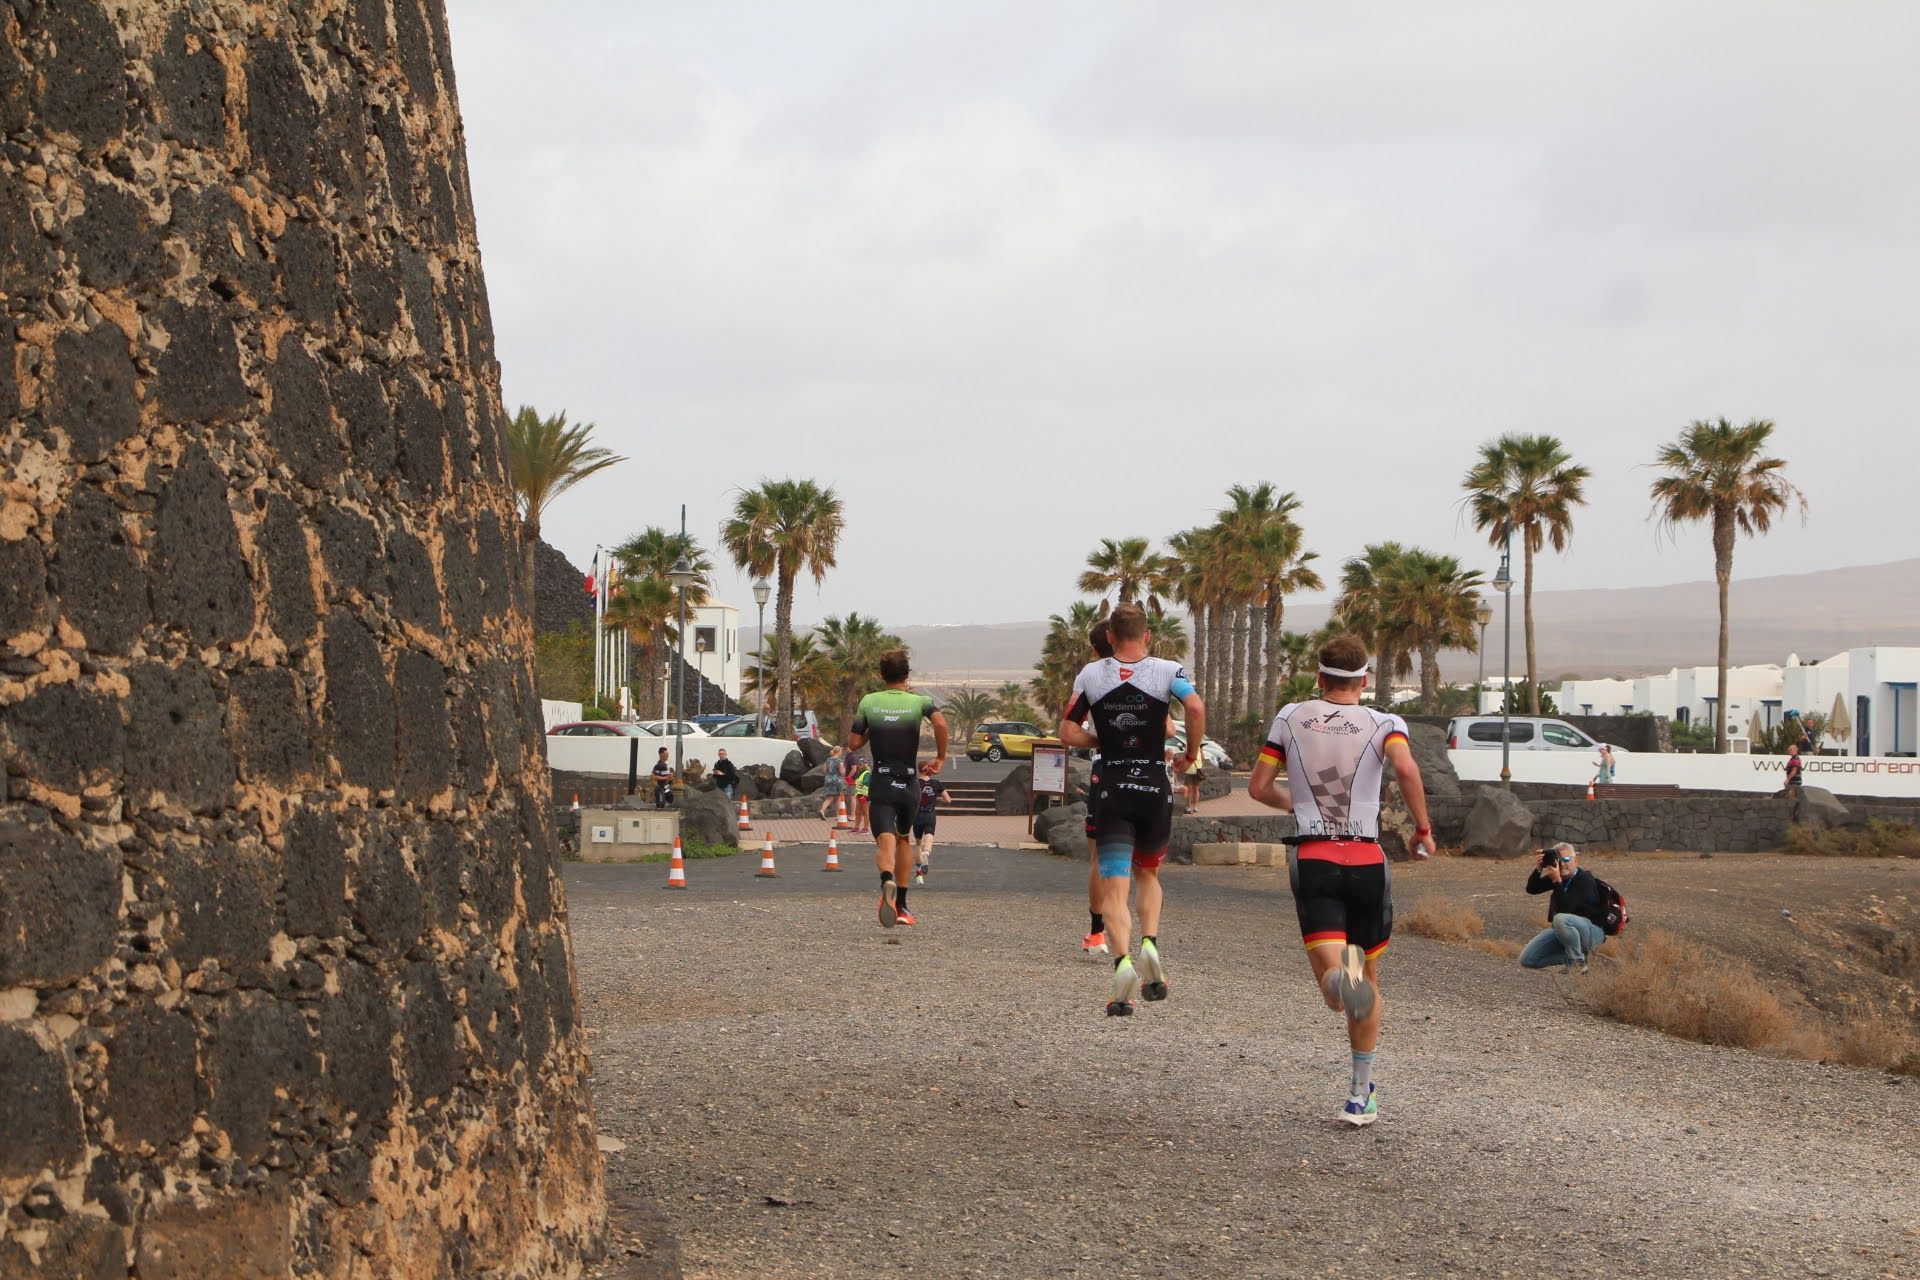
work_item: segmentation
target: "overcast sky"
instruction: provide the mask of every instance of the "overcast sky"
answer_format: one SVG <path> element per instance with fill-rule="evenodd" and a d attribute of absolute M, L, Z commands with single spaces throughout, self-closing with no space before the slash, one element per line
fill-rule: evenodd
<path fill-rule="evenodd" d="M 1367 541 L 1393 538 L 1459 554 L 1491 575 L 1494 558 L 1458 519 L 1458 483 L 1478 443 L 1510 429 L 1555 431 L 1595 473 L 1570 554 L 1542 562 L 1540 588 L 1636 585 L 1708 577 L 1712 559 L 1704 532 L 1665 542 L 1646 521 L 1650 454 L 1690 418 L 1769 416 L 1814 514 L 1736 552 L 1741 577 L 1913 556 L 1920 462 L 1920 5 L 1901 3 L 1163 3 L 636 3 L 629 0 L 447 0 L 506 400 L 586 419 L 629 461 L 574 489 L 546 513 L 547 536 L 577 561 L 688 504 L 691 529 L 710 544 L 737 490 L 767 476 L 810 476 L 839 489 L 848 519 L 837 572 L 798 598 L 798 619 L 857 609 L 896 624 L 1031 619 L 1066 607 L 1085 553 L 1100 536 L 1163 535 L 1209 519 L 1229 483 L 1268 480 L 1300 492 L 1309 545 L 1334 567 Z M 751 614 L 751 597 L 729 571 L 720 591 Z"/>

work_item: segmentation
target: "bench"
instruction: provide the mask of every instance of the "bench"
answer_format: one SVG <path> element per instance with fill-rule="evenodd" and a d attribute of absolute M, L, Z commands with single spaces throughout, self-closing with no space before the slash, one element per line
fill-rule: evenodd
<path fill-rule="evenodd" d="M 1593 789 L 1594 799 L 1676 797 L 1684 794 L 1682 788 L 1675 784 L 1594 784 Z"/>

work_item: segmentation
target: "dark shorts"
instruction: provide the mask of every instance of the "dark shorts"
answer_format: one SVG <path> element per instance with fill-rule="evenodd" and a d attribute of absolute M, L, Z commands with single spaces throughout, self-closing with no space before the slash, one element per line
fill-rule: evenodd
<path fill-rule="evenodd" d="M 1090 839 L 1095 838 L 1097 831 L 1097 805 L 1100 777 L 1097 767 L 1090 775 L 1086 801 L 1085 835 Z"/>
<path fill-rule="evenodd" d="M 935 833 L 937 820 L 937 815 L 922 810 L 915 818 L 912 828 L 912 835 L 916 840 Z"/>
<path fill-rule="evenodd" d="M 1289 850 L 1289 871 L 1301 932 L 1308 952 L 1323 946 L 1351 944 L 1362 948 L 1370 956 L 1378 955 L 1389 943 L 1393 918 L 1390 875 L 1384 855 L 1377 843 L 1352 841 L 1312 841 Z"/>
<path fill-rule="evenodd" d="M 1164 767 L 1157 763 L 1128 766 L 1109 762 L 1104 765 L 1100 783 L 1092 792 L 1094 799 L 1089 811 L 1096 814 L 1093 833 L 1101 878 L 1125 876 L 1131 867 L 1156 868 L 1165 856 L 1172 829 L 1172 792 Z"/>
<path fill-rule="evenodd" d="M 868 813 L 870 829 L 876 835 L 906 836 L 910 833 L 919 810 L 919 779 L 916 769 L 909 768 L 901 772 L 877 768 L 869 776 Z"/>

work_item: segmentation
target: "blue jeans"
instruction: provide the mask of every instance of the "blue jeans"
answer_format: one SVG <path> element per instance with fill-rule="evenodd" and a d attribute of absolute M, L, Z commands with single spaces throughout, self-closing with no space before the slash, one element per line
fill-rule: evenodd
<path fill-rule="evenodd" d="M 1557 965 L 1568 966 L 1586 963 L 1590 954 L 1604 943 L 1606 935 L 1600 927 L 1588 919 L 1568 913 L 1552 916 L 1551 926 L 1526 945 L 1519 958 L 1520 965 L 1530 969 L 1539 969 Z"/>
<path fill-rule="evenodd" d="M 735 799 L 736 791 L 736 786 L 733 784 L 721 784 L 719 789 L 727 798 L 730 802 Z"/>

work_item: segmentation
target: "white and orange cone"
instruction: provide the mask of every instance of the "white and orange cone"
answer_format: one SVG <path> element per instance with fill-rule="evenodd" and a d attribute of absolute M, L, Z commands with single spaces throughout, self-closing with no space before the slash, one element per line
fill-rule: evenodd
<path fill-rule="evenodd" d="M 825 864 L 823 868 L 823 872 L 839 872 L 843 870 L 839 860 L 837 840 L 837 836 L 831 836 Z"/>
<path fill-rule="evenodd" d="M 1596 798 L 1594 782 L 1590 780 L 1586 790 L 1585 800 L 1592 801 Z"/>
<path fill-rule="evenodd" d="M 740 831 L 752 831 L 752 824 L 749 813 L 748 801 L 744 797 L 739 801 L 737 827 Z"/>
<path fill-rule="evenodd" d="M 837 817 L 834 825 L 836 830 L 845 830 L 850 828 L 849 816 L 844 795 L 837 800 Z"/>
<path fill-rule="evenodd" d="M 756 876 L 763 877 L 773 877 L 777 875 L 775 860 L 773 838 L 770 832 L 765 834 L 761 863 Z"/>
<path fill-rule="evenodd" d="M 669 877 L 666 888 L 671 889 L 686 890 L 687 884 L 681 838 L 676 836 L 674 840 Z"/>
<path fill-rule="evenodd" d="M 579 798 L 577 793 L 572 793 L 572 799 L 571 810 L 575 813 L 579 812 L 581 808 Z"/>

